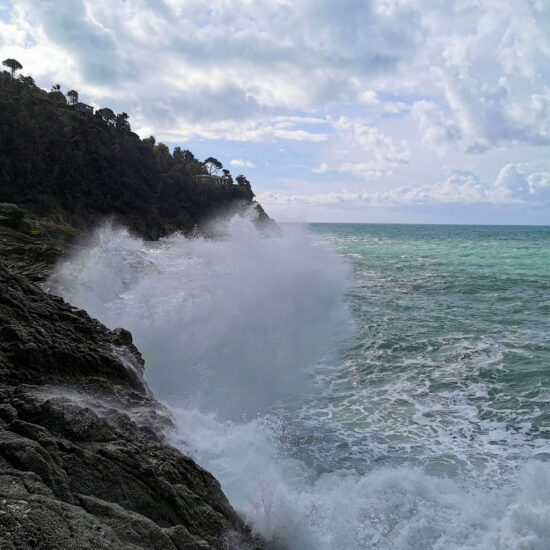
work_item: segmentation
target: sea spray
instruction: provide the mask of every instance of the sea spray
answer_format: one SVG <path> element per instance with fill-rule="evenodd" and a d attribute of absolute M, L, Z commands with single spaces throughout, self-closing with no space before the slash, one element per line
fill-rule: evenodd
<path fill-rule="evenodd" d="M 307 380 L 308 371 L 349 328 L 350 318 L 343 297 L 349 274 L 347 265 L 329 249 L 313 245 L 299 226 L 268 235 L 258 232 L 250 219 L 235 216 L 217 230 L 217 239 L 187 238 L 177 234 L 159 243 L 145 243 L 130 236 L 126 230 L 107 225 L 97 230 L 86 245 L 58 267 L 49 283 L 52 291 L 62 294 L 70 303 L 84 308 L 111 328 L 122 326 L 131 330 L 147 363 L 147 378 L 157 397 L 178 404 L 214 411 L 224 418 L 239 418 L 269 409 L 279 399 L 300 391 Z"/>
<path fill-rule="evenodd" d="M 379 467 L 362 474 L 346 469 L 321 473 L 281 451 L 281 438 L 286 436 L 279 421 L 265 418 L 246 423 L 223 421 L 195 410 L 173 409 L 178 428 L 171 435 L 172 442 L 216 475 L 233 505 L 266 538 L 292 550 L 547 550 L 550 533 L 550 464 L 536 463 L 524 466 L 506 486 L 487 491 L 470 482 L 463 484 L 444 477 L 429 476 L 418 467 Z"/>
<path fill-rule="evenodd" d="M 545 352 L 545 316 L 530 324 L 544 300 L 537 294 L 548 281 L 544 252 L 513 246 L 515 236 L 486 243 L 487 228 L 480 238 L 453 229 L 452 239 L 460 239 L 460 261 L 455 262 L 449 236 L 419 228 L 383 227 L 376 231 L 355 226 L 333 226 L 327 235 L 310 236 L 297 228 L 286 228 L 281 235 L 261 236 L 247 220 L 238 217 L 219 230 L 216 239 L 189 239 L 176 235 L 159 243 L 144 243 L 118 228 L 101 228 L 87 246 L 59 266 L 50 287 L 107 324 L 129 328 L 146 359 L 149 382 L 157 396 L 170 401 L 177 428 L 167 434 L 173 443 L 215 474 L 233 505 L 255 529 L 282 548 L 293 550 L 548 550 L 550 537 L 550 473 L 545 405 L 549 390 L 539 356 Z M 351 282 L 347 263 L 319 242 L 335 243 L 354 265 Z M 521 256 L 522 272 L 512 272 L 513 260 L 501 261 L 506 244 L 509 253 Z M 506 317 L 503 323 L 497 300 L 501 297 Z M 538 264 L 526 270 L 528 258 L 536 258 Z M 356 324 L 350 334 L 350 309 Z"/>

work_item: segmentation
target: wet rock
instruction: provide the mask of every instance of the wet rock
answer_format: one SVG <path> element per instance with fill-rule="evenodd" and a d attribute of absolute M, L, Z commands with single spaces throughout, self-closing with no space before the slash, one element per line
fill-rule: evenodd
<path fill-rule="evenodd" d="M 0 203 L 0 225 L 14 229 L 18 230 L 22 227 L 25 214 L 23 210 L 18 206 L 14 204 L 6 203 Z"/>
<path fill-rule="evenodd" d="M 111 331 L 85 313 L 48 294 L 0 260 L 0 549 L 31 549 L 140 549 L 195 550 L 212 548 L 239 549 L 265 548 L 264 543 L 254 537 L 232 508 L 214 477 L 164 441 L 162 433 L 172 422 L 166 410 L 154 400 L 143 379 L 144 363 L 127 330 Z"/>

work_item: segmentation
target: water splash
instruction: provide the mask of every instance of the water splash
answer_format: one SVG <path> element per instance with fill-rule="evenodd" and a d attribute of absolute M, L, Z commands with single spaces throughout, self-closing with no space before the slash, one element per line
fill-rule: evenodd
<path fill-rule="evenodd" d="M 279 234 L 261 235 L 249 220 L 236 215 L 225 227 L 224 235 L 218 239 L 186 238 L 178 234 L 159 243 L 145 243 L 130 236 L 126 230 L 105 226 L 99 229 L 87 245 L 58 267 L 49 283 L 52 292 L 60 293 L 71 303 L 85 309 L 110 327 L 122 326 L 131 330 L 147 363 L 146 376 L 156 395 L 162 399 L 215 411 L 223 417 L 253 415 L 272 406 L 276 401 L 296 391 L 306 383 L 308 369 L 333 346 L 336 337 L 349 326 L 349 317 L 343 299 L 348 273 L 347 266 L 325 247 L 313 246 L 299 227 L 289 228 Z"/>
<path fill-rule="evenodd" d="M 534 463 L 524 466 L 515 478 L 507 481 L 506 486 L 487 491 L 470 482 L 459 483 L 448 478 L 431 476 L 418 467 L 377 467 L 361 475 L 351 469 L 320 473 L 303 462 L 281 452 L 281 439 L 285 437 L 283 427 L 276 419 L 264 418 L 247 423 L 222 422 L 213 415 L 206 415 L 197 410 L 173 409 L 178 428 L 171 434 L 172 442 L 216 475 L 232 504 L 261 533 L 276 545 L 294 550 L 547 550 L 550 533 L 550 464 Z"/>
<path fill-rule="evenodd" d="M 334 348 L 340 334 L 345 335 L 350 323 L 343 295 L 350 279 L 347 264 L 298 228 L 286 228 L 281 235 L 260 236 L 248 220 L 236 217 L 214 231 L 215 239 L 172 237 L 159 243 L 146 243 L 130 236 L 126 230 L 106 226 L 98 230 L 84 247 L 59 266 L 49 284 L 53 290 L 111 327 L 122 326 L 130 329 L 146 360 L 146 374 L 156 396 L 170 401 L 177 427 L 169 436 L 172 442 L 216 475 L 233 505 L 255 528 L 278 547 L 293 550 L 548 550 L 550 537 L 550 464 L 535 462 L 517 467 L 487 488 L 471 471 L 465 476 L 430 475 L 418 462 L 376 462 L 389 453 L 376 450 L 376 429 L 394 441 L 399 425 L 412 421 L 421 436 L 424 414 L 411 415 L 402 395 L 414 392 L 422 380 L 410 369 L 385 388 L 371 375 L 378 352 L 375 337 L 362 352 L 356 386 L 347 371 L 338 374 L 338 363 L 315 371 L 315 384 L 310 384 L 310 367 Z M 368 439 L 368 446 L 353 450 L 354 440 L 343 450 L 334 448 L 339 438 L 322 440 L 325 428 L 338 429 L 337 413 L 348 429 L 350 414 L 360 408 L 361 425 L 354 423 L 350 430 Z M 448 420 L 432 443 L 456 454 L 479 439 L 442 439 L 450 432 Z M 345 388 L 354 398 L 340 409 L 326 405 L 338 390 L 336 377 L 346 378 Z M 283 410 L 294 417 L 305 410 L 308 433 L 274 412 Z M 464 392 L 456 395 L 456 406 L 448 411 L 452 419 L 467 410 Z M 388 283 L 369 272 L 361 280 L 361 285 L 380 285 L 383 296 Z M 357 451 L 365 467 L 352 469 L 349 456 Z M 355 308 L 363 307 L 365 296 L 351 295 Z M 392 350 L 392 370 L 384 363 L 380 372 L 395 371 L 396 350 Z M 393 346 L 400 350 L 408 342 L 395 337 Z M 324 400 L 312 414 L 309 402 Z M 381 304 L 369 290 L 374 311 Z M 485 443 L 494 450 L 492 438 Z"/>

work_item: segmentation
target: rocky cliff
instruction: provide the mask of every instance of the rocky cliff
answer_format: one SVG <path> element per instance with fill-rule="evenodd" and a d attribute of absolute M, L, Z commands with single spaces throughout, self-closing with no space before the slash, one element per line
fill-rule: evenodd
<path fill-rule="evenodd" d="M 205 550 L 209 548 L 240 549 L 264 548 L 263 542 L 253 536 L 232 508 L 214 477 L 164 441 L 162 431 L 172 423 L 167 411 L 154 400 L 143 379 L 144 363 L 128 332 L 122 329 L 112 331 L 56 296 L 48 295 L 32 282 L 41 280 L 65 246 L 60 236 L 20 232 L 22 220 L 13 207 L 5 207 L 0 226 L 0 546 L 1 550 L 122 549 Z"/>

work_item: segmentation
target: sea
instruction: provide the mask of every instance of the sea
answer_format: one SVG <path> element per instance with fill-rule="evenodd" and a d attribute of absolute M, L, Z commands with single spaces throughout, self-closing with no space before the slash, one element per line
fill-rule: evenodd
<path fill-rule="evenodd" d="M 166 434 L 170 442 L 214 474 L 237 512 L 278 550 L 550 550 L 550 227 L 362 224 L 283 224 L 271 234 L 259 231 L 246 216 L 216 221 L 210 237 L 174 235 L 158 242 L 146 242 L 111 224 L 101 227 L 55 269 L 48 288 L 113 328 L 121 326 L 130 330 L 146 362 L 146 379 L 156 397 L 168 406 L 177 426 Z"/>

